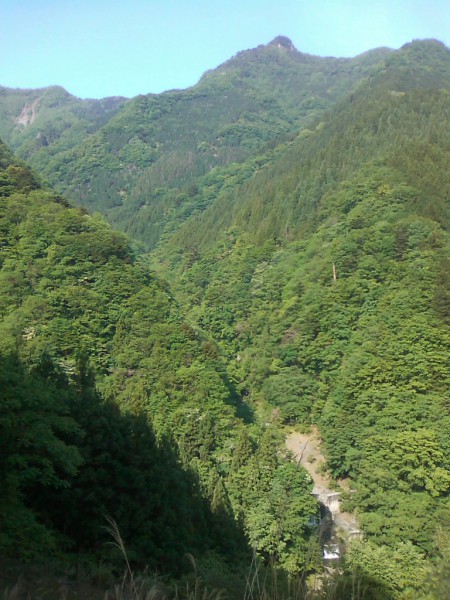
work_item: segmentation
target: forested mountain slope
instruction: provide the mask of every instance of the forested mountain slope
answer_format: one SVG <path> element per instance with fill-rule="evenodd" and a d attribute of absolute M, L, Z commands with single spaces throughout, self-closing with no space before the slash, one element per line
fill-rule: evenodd
<path fill-rule="evenodd" d="M 279 240 L 297 237 L 304 229 L 316 224 L 316 207 L 324 193 L 348 176 L 355 173 L 369 161 L 390 159 L 398 164 L 407 161 L 408 150 L 419 155 L 421 146 L 435 136 L 445 144 L 447 134 L 445 124 L 448 118 L 447 93 L 450 87 L 450 68 L 449 51 L 438 41 L 413 42 L 393 54 L 377 66 L 372 75 L 353 92 L 339 101 L 334 107 L 289 143 L 279 146 L 275 154 L 263 161 L 253 163 L 253 168 L 242 185 L 232 185 L 205 211 L 184 225 L 174 238 L 174 244 L 187 240 L 188 244 L 207 245 L 216 240 L 219 232 L 235 225 L 248 232 L 253 239 L 261 241 L 270 237 Z M 423 167 L 417 181 L 424 189 L 433 184 L 433 157 L 422 151 Z"/>
<path fill-rule="evenodd" d="M 368 543 L 355 562 L 376 561 L 381 571 L 403 547 L 411 563 L 421 554 L 434 554 L 436 530 L 450 525 L 450 396 L 449 270 L 450 226 L 450 52 L 441 43 L 415 42 L 392 54 L 373 76 L 326 114 L 313 130 L 288 143 L 249 180 L 221 194 L 201 215 L 190 221 L 156 250 L 161 270 L 170 276 L 177 294 L 190 309 L 191 318 L 220 343 L 229 360 L 229 372 L 236 385 L 257 402 L 263 400 L 278 408 L 284 422 L 317 423 L 324 437 L 330 469 L 336 477 L 352 476 L 356 490 L 350 503 L 357 508 Z M 370 547 L 373 541 L 383 548 L 381 554 Z"/>
<path fill-rule="evenodd" d="M 280 456 L 276 428 L 254 424 L 250 409 L 243 404 L 228 376 L 217 346 L 185 321 L 166 284 L 150 272 L 144 260 L 135 257 L 125 236 L 112 231 L 102 220 L 70 205 L 55 193 L 42 190 L 33 173 L 0 145 L 0 481 L 0 555 L 32 560 L 71 556 L 90 565 L 99 560 L 118 562 L 105 531 L 105 516 L 115 519 L 133 563 L 173 575 L 179 574 L 187 551 L 200 561 L 211 554 L 212 564 L 247 565 L 251 559 L 249 544 L 268 562 L 275 556 L 277 565 L 292 574 L 318 565 L 316 552 L 306 552 L 312 532 L 307 523 L 317 509 L 307 474 Z"/>
<path fill-rule="evenodd" d="M 242 161 L 263 152 L 282 138 L 297 132 L 311 116 L 320 113 L 353 88 L 356 83 L 370 74 L 373 68 L 390 51 L 382 49 L 372 51 L 352 59 L 315 57 L 297 51 L 287 38 L 279 37 L 269 44 L 243 52 L 203 76 L 198 84 L 186 90 L 175 90 L 157 95 L 151 94 L 139 96 L 124 103 L 121 99 L 107 99 L 103 101 L 78 101 L 60 89 L 48 89 L 41 97 L 35 92 L 21 94 L 4 89 L 0 101 L 0 132 L 6 132 L 6 141 L 42 175 L 74 202 L 102 212 L 114 226 L 131 234 L 152 248 L 166 228 L 187 218 L 192 210 L 201 210 L 202 206 L 195 202 L 200 177 L 215 168 Z M 217 185 L 224 176 L 219 172 L 212 175 Z M 53 106 L 54 119 L 48 116 L 47 106 Z M 31 115 L 26 123 L 23 118 L 27 110 Z"/>
<path fill-rule="evenodd" d="M 351 60 L 321 59 L 300 54 L 283 38 L 238 56 L 208 74 L 193 89 L 132 99 L 81 144 L 49 159 L 40 153 L 41 172 L 83 202 L 106 213 L 112 221 L 155 249 L 149 259 L 159 275 L 150 272 L 146 258 L 135 256 L 127 239 L 100 220 L 70 206 L 56 194 L 42 190 L 34 175 L 2 148 L 1 295 L 0 349 L 5 366 L 0 371 L 10 392 L 7 417 L 0 423 L 12 440 L 17 438 L 17 416 L 24 406 L 30 421 L 35 421 L 34 404 L 28 412 L 28 389 L 42 389 L 42 405 L 53 417 L 68 468 L 54 467 L 54 439 L 45 446 L 46 463 L 23 461 L 23 448 L 15 446 L 1 466 L 10 479 L 0 500 L 0 515 L 10 528 L 0 541 L 7 553 L 20 526 L 11 517 L 15 510 L 52 548 L 62 530 L 61 505 L 49 491 L 63 481 L 81 497 L 97 478 L 82 467 L 98 452 L 88 444 L 99 411 L 116 413 L 118 437 L 125 439 L 141 423 L 149 446 L 169 459 L 196 502 L 169 508 L 161 517 L 169 537 L 150 550 L 139 535 L 133 553 L 159 567 L 176 536 L 168 523 L 184 509 L 190 515 L 170 563 L 176 570 L 182 551 L 216 552 L 232 561 L 246 549 L 238 523 L 259 555 L 292 575 L 320 568 L 308 521 L 315 508 L 306 474 L 282 460 L 275 423 L 320 427 L 331 472 L 336 477 L 351 478 L 347 505 L 357 509 L 366 540 L 351 546 L 346 564 L 370 583 L 366 598 L 441 598 L 446 585 L 448 541 L 442 533 L 450 528 L 450 268 L 450 51 L 437 41 L 416 41 L 394 52 L 381 50 Z M 102 507 L 86 507 L 89 553 L 98 551 L 100 515 L 110 512 L 108 501 L 98 492 Z M 131 539 L 136 535 L 125 496 L 119 522 Z M 147 480 L 153 502 L 142 517 L 144 530 L 161 498 Z M 66 546 L 84 547 L 71 520 Z M 42 473 L 47 474 L 33 504 L 27 500 Z M 54 498 L 54 513 L 43 506 L 43 497 Z"/>
<path fill-rule="evenodd" d="M 0 87 L 0 138 L 11 147 L 15 149 L 17 154 L 26 159 L 33 158 L 36 165 L 45 164 L 51 157 L 67 150 L 83 142 L 87 136 L 93 133 L 112 118 L 125 102 L 125 98 L 116 97 L 99 100 L 82 100 L 73 96 L 59 86 L 53 86 L 48 88 L 23 90 Z"/>

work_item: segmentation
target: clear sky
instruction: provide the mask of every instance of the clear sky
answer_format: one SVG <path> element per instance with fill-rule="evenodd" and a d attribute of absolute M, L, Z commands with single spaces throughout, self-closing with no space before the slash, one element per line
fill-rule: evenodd
<path fill-rule="evenodd" d="M 289 37 L 299 51 L 324 56 L 352 56 L 379 46 L 399 47 L 413 39 L 435 37 L 450 47 L 450 0 L 121 0 L 0 0 L 0 85 L 10 87 L 33 88 L 56 84 L 61 85 L 75 96 L 97 98 L 114 95 L 131 96 L 194 85 L 206 70 L 216 67 L 239 51 L 267 43 L 279 34 Z"/>

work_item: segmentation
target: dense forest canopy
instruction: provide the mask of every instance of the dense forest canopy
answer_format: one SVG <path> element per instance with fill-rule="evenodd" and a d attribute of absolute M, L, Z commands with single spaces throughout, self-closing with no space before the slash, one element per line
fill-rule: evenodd
<path fill-rule="evenodd" d="M 450 51 L 438 41 L 416 41 L 396 51 L 378 49 L 352 59 L 319 58 L 298 52 L 285 37 L 240 54 L 205 75 L 193 88 L 125 100 L 79 101 L 59 88 L 35 91 L 0 89 L 0 133 L 21 158 L 27 158 L 37 175 L 0 145 L 0 376 L 2 392 L 1 433 L 0 553 L 35 560 L 39 553 L 115 560 L 105 546 L 104 515 L 114 518 L 128 543 L 133 563 L 178 575 L 183 569 L 183 553 L 190 552 L 208 564 L 217 560 L 222 574 L 238 563 L 247 566 L 253 548 L 262 564 L 275 566 L 291 578 L 324 569 L 312 523 L 317 512 L 309 475 L 284 456 L 283 433 L 286 427 L 319 427 L 332 477 L 351 481 L 345 507 L 356 512 L 365 538 L 349 546 L 345 567 L 333 593 L 346 598 L 347 573 L 358 579 L 367 598 L 442 598 L 447 592 L 450 515 L 450 233 Z M 101 216 L 70 205 L 69 200 L 99 212 L 135 240 L 109 228 Z"/>
<path fill-rule="evenodd" d="M 0 550 L 5 555 L 29 559 L 75 552 L 87 559 L 114 560 L 107 546 L 105 515 L 114 519 L 128 545 L 128 554 L 135 565 L 177 574 L 187 552 L 199 557 L 217 554 L 224 563 L 250 564 L 249 541 L 266 560 L 275 554 L 282 568 L 294 574 L 309 565 L 306 550 L 312 533 L 307 524 L 317 510 L 308 475 L 279 456 L 276 429 L 257 424 L 235 389 L 216 344 L 185 321 L 167 285 L 149 271 L 144 259 L 136 258 L 125 236 L 114 232 L 100 219 L 72 206 L 55 194 L 44 190 L 29 169 L 15 160 L 1 145 L 1 271 L 0 377 L 2 393 L 0 424 L 2 450 L 0 510 L 1 523 Z M 294 503 L 286 515 L 286 499 Z M 285 524 L 278 528 L 282 511 Z"/>
<path fill-rule="evenodd" d="M 190 200 L 199 186 L 198 178 L 217 168 L 258 156 L 287 136 L 294 135 L 311 115 L 321 113 L 369 73 L 387 50 L 376 50 L 352 59 L 320 58 L 311 56 L 273 43 L 237 54 L 234 58 L 204 75 L 198 84 L 186 90 L 176 90 L 157 95 L 149 94 L 130 99 L 110 98 L 99 101 L 82 101 L 72 97 L 60 87 L 33 91 L 0 89 L 0 137 L 72 201 L 105 214 L 113 225 L 143 242 L 149 248 L 154 247 L 162 233 L 198 209 Z"/>
<path fill-rule="evenodd" d="M 428 552 L 436 522 L 448 524 L 449 506 L 449 409 L 448 252 L 450 136 L 447 126 L 450 112 L 450 53 L 442 44 L 412 43 L 384 63 L 348 97 L 338 102 L 306 136 L 303 132 L 245 182 L 221 195 L 202 213 L 160 244 L 156 255 L 195 322 L 218 340 L 230 360 L 230 373 L 241 385 L 280 409 L 286 422 L 319 423 L 327 446 L 329 466 L 336 476 L 353 476 L 360 489 L 352 501 L 365 510 L 361 519 L 366 533 L 390 543 L 409 540 Z M 410 465 L 404 465 L 406 451 Z M 395 447 L 399 453 L 396 467 Z"/>

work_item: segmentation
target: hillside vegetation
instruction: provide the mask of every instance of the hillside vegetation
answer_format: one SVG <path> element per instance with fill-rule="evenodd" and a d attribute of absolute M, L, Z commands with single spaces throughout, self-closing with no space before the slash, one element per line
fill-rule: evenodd
<path fill-rule="evenodd" d="M 92 122 L 92 131 L 77 142 L 67 128 L 67 147 L 58 149 L 63 137 L 35 153 L 22 145 L 40 116 L 18 133 L 1 125 L 39 174 L 76 201 L 100 212 L 152 252 L 140 254 L 123 234 L 111 230 L 101 217 L 70 205 L 1 146 L 0 372 L 7 399 L 0 423 L 4 488 L 0 491 L 1 553 L 35 558 L 42 547 L 49 554 L 114 560 L 104 547 L 103 515 L 114 517 L 128 543 L 133 563 L 180 574 L 185 551 L 196 555 L 216 581 L 239 579 L 237 564 L 247 569 L 250 547 L 262 565 L 275 567 L 280 582 L 322 571 L 319 540 L 312 527 L 317 510 L 308 474 L 284 458 L 282 428 L 317 426 L 322 435 L 330 474 L 348 485 L 345 507 L 356 511 L 365 539 L 351 543 L 337 578 L 327 577 L 321 592 L 327 598 L 439 599 L 447 596 L 450 513 L 450 230 L 450 51 L 438 41 L 416 41 L 396 51 L 380 49 L 352 59 L 322 59 L 300 53 L 282 36 L 268 45 L 240 53 L 188 90 L 108 102 Z M 24 425 L 30 437 L 20 441 Z"/>
<path fill-rule="evenodd" d="M 185 553 L 194 554 L 199 561 L 244 573 L 252 559 L 249 544 L 267 564 L 275 556 L 277 565 L 293 575 L 318 564 L 316 552 L 308 549 L 312 532 L 307 523 L 317 510 L 307 474 L 281 457 L 276 427 L 258 425 L 229 380 L 217 346 L 185 321 L 166 284 L 152 274 L 142 259 L 135 257 L 124 235 L 113 232 L 101 219 L 69 206 L 59 195 L 41 189 L 34 175 L 1 145 L 0 165 L 1 281 L 0 307 L 1 461 L 0 523 L 0 555 L 30 561 L 57 559 L 120 564 L 120 556 L 108 544 L 105 517 L 114 519 L 127 545 L 128 556 L 134 567 L 147 567 L 174 576 L 186 568 Z"/>
<path fill-rule="evenodd" d="M 220 167 L 259 155 L 282 138 L 297 132 L 311 116 L 322 112 L 369 73 L 387 50 L 373 51 L 352 59 L 320 58 L 297 52 L 287 39 L 280 37 L 269 44 L 243 52 L 203 76 L 198 84 L 186 90 L 175 90 L 160 94 L 142 95 L 127 101 L 113 97 L 100 101 L 81 101 L 72 97 L 59 87 L 35 92 L 22 92 L 3 88 L 0 97 L 0 135 L 24 159 L 70 200 L 104 214 L 113 225 L 140 240 L 148 248 L 153 248 L 163 232 L 184 220 L 192 211 L 192 197 L 203 184 L 198 178 L 219 167 L 219 173 L 213 176 L 217 186 L 228 173 L 221 174 Z M 28 112 L 35 114 L 34 120 L 24 125 L 19 118 Z"/>
<path fill-rule="evenodd" d="M 395 562 L 393 552 L 407 551 L 406 563 L 436 553 L 436 529 L 450 527 L 449 399 L 449 247 L 450 52 L 437 42 L 415 42 L 393 55 L 350 96 L 338 102 L 306 137 L 305 132 L 277 152 L 252 178 L 222 194 L 200 215 L 184 224 L 175 236 L 169 238 L 155 251 L 161 272 L 170 277 L 177 295 L 189 310 L 190 318 L 219 342 L 228 359 L 229 376 L 253 402 L 265 401 L 279 410 L 284 423 L 318 424 L 325 442 L 329 467 L 335 477 L 351 477 L 357 493 L 350 496 L 348 505 L 358 509 L 369 549 L 352 558 L 360 566 L 367 560 Z M 384 553 L 378 556 L 371 544 L 379 544 Z"/>
<path fill-rule="evenodd" d="M 58 85 L 36 90 L 25 90 L 0 87 L 0 138 L 24 158 L 29 159 L 33 156 L 36 164 L 44 165 L 49 158 L 66 151 L 83 142 L 87 136 L 91 135 L 112 118 L 122 106 L 126 99 L 117 97 L 100 100 L 81 100 L 71 95 Z"/>

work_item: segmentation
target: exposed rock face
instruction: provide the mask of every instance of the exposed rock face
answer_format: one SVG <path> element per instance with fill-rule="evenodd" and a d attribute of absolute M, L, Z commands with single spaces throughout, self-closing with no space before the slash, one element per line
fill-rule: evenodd
<path fill-rule="evenodd" d="M 292 42 L 288 37 L 284 36 L 278 36 L 267 45 L 272 46 L 276 46 L 280 48 L 285 48 L 292 51 L 295 51 L 296 49 Z"/>
<path fill-rule="evenodd" d="M 286 447 L 293 455 L 298 463 L 307 470 L 311 477 L 314 485 L 313 494 L 321 505 L 327 508 L 332 516 L 333 533 L 340 532 L 340 536 L 346 539 L 353 537 L 359 537 L 361 533 L 355 514 L 340 511 L 339 502 L 340 492 L 336 492 L 333 488 L 333 483 L 329 475 L 323 472 L 323 467 L 326 462 L 321 448 L 322 442 L 317 427 L 312 427 L 309 434 L 294 432 L 288 435 L 286 439 Z M 340 481 L 338 486 L 345 491 L 350 491 L 344 482 Z"/>
<path fill-rule="evenodd" d="M 31 124 L 35 119 L 37 115 L 37 105 L 39 101 L 39 97 L 30 104 L 25 104 L 20 114 L 16 119 L 16 124 L 25 127 Z"/>

